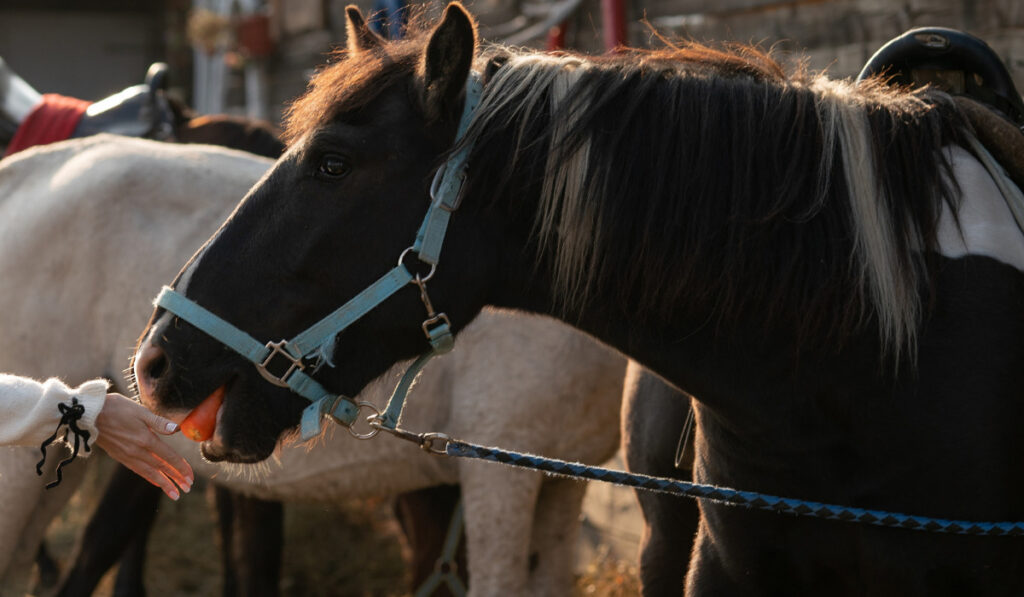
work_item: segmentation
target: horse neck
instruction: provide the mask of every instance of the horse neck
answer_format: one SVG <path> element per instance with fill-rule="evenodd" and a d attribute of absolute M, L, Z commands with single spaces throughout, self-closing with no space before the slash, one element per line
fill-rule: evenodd
<path fill-rule="evenodd" d="M 744 319 L 758 328 L 758 319 L 772 319 L 776 345 L 814 337 L 821 346 L 869 325 L 876 326 L 884 349 L 896 355 L 914 343 L 923 270 L 920 248 L 934 242 L 934 215 L 951 194 L 944 179 L 941 147 L 958 139 L 958 126 L 945 110 L 932 109 L 920 97 L 824 80 L 787 81 L 769 75 L 688 75 L 668 62 L 663 77 L 629 66 L 621 70 L 575 58 L 522 60 L 504 77 L 490 81 L 468 139 L 473 144 L 467 205 L 483 200 L 512 222 L 511 252 L 502 268 L 512 270 L 532 252 L 540 266 L 525 266 L 516 284 L 538 281 L 522 302 L 541 312 L 559 316 L 622 349 L 641 335 L 692 337 L 697 329 L 730 327 L 729 341 L 743 342 Z M 500 293 L 520 291 L 507 285 Z"/>
<path fill-rule="evenodd" d="M 721 132 L 707 131 L 700 122 L 701 103 L 709 97 L 732 97 L 719 88 L 694 99 L 678 89 L 672 94 L 650 93 L 631 104 L 631 89 L 609 90 L 602 101 L 628 103 L 628 131 L 594 131 L 561 122 L 546 122 L 540 104 L 517 112 L 509 99 L 496 108 L 485 98 L 480 110 L 507 110 L 506 114 L 484 120 L 496 129 L 480 134 L 483 143 L 474 147 L 464 209 L 481 205 L 502 215 L 507 250 L 499 267 L 503 273 L 487 300 L 492 304 L 552 315 L 597 337 L 695 394 L 731 368 L 730 355 L 756 353 L 766 361 L 793 368 L 783 360 L 804 337 L 815 333 L 821 344 L 837 329 L 865 320 L 865 283 L 851 265 L 852 242 L 845 217 L 849 199 L 844 172 L 821 172 L 840 163 L 843 150 L 833 138 L 818 138 L 824 108 L 815 105 L 816 92 L 804 88 L 781 94 L 762 81 L 732 82 L 768 90 L 776 105 L 738 92 L 733 106 L 712 109 L 708 121 L 725 123 Z M 939 184 L 935 164 L 917 179 L 926 194 Z M 648 102 L 675 101 L 665 127 Z M 812 141 L 790 147 L 793 127 L 807 131 Z M 730 160 L 752 180 L 747 180 L 716 161 Z M 771 334 L 764 331 L 765 316 L 774 317 Z M 597 111 L 579 116 L 593 126 Z M 806 238 L 830 239 L 809 247 Z M 762 122 L 767 111 L 777 116 L 772 122 Z M 690 83 L 682 78 L 673 83 L 681 89 Z M 749 148 L 732 142 L 747 138 Z M 609 228 L 608 222 L 623 223 L 620 229 Z M 708 87 L 702 78 L 693 85 Z M 825 214 L 813 222 L 817 210 Z"/>
<path fill-rule="evenodd" d="M 495 306 L 545 315 L 558 319 L 586 333 L 602 343 L 615 349 L 665 378 L 678 387 L 699 395 L 705 395 L 702 389 L 711 387 L 710 373 L 691 366 L 699 362 L 700 349 L 708 337 L 695 325 L 696 332 L 680 333 L 674 338 L 672 330 L 680 330 L 689 324 L 680 322 L 639 322 L 628 313 L 608 306 L 614 303 L 611 297 L 595 296 L 584 307 L 568 311 L 550 298 L 554 287 L 550 279 L 532 270 L 511 268 L 503 283 L 496 288 L 487 303 Z M 687 341 L 675 341 L 688 336 Z"/>

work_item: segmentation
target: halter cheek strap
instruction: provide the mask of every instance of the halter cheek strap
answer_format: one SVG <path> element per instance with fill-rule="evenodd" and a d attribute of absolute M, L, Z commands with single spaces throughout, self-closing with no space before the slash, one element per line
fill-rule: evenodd
<path fill-rule="evenodd" d="M 435 175 L 430 190 L 431 204 L 418 232 L 412 249 L 416 252 L 420 260 L 433 266 L 437 265 L 451 214 L 458 209 L 462 199 L 462 187 L 465 181 L 468 155 L 471 147 L 466 143 L 444 163 Z M 482 88 L 479 75 L 473 72 L 467 81 L 464 106 L 456 136 L 456 143 L 464 137 L 480 99 Z"/>
<path fill-rule="evenodd" d="M 433 356 L 450 351 L 454 341 L 446 314 L 435 312 L 426 290 L 426 283 L 435 271 L 451 214 L 460 204 L 469 147 L 464 145 L 437 172 L 431 186 L 431 203 L 412 247 L 403 252 L 395 267 L 336 310 L 290 340 L 261 343 L 245 332 L 169 287 L 165 287 L 155 301 L 156 306 L 163 308 L 188 322 L 250 361 L 268 382 L 290 389 L 312 402 L 302 413 L 301 430 L 303 441 L 319 433 L 322 416 L 327 415 L 337 422 L 350 427 L 357 417 L 360 407 L 351 398 L 329 392 L 304 372 L 307 359 L 317 354 L 326 355 L 338 334 L 410 282 L 417 285 L 427 311 L 427 318 L 421 326 L 432 349 L 417 359 L 402 378 L 385 411 L 375 419 L 382 426 L 394 429 L 405 396 L 414 378 Z M 479 102 L 482 89 L 479 75 L 473 72 L 467 80 L 464 106 L 456 136 L 456 145 L 463 138 Z M 414 251 L 420 261 L 432 267 L 427 277 L 411 274 L 404 264 L 404 257 Z M 284 373 L 271 373 L 272 367 L 280 371 L 277 361 L 284 361 Z"/>

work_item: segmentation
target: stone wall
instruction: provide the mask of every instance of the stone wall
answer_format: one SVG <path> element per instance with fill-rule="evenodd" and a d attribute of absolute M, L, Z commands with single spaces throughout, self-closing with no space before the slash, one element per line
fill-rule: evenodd
<path fill-rule="evenodd" d="M 727 40 L 773 46 L 790 55 L 806 55 L 812 69 L 827 69 L 835 77 L 855 76 L 873 53 L 887 41 L 911 28 L 926 26 L 942 26 L 966 31 L 988 42 L 1007 65 L 1019 89 L 1024 89 L 1024 2 L 1017 0 L 810 0 L 716 0 L 713 9 L 707 10 L 710 3 L 700 0 L 634 0 L 632 10 L 646 18 L 660 32 L 700 41 Z M 645 26 L 636 23 L 631 30 L 631 41 L 640 44 L 648 43 L 651 34 Z"/>
<path fill-rule="evenodd" d="M 751 43 L 774 48 L 787 60 L 806 59 L 812 69 L 826 69 L 834 77 L 854 77 L 872 54 L 887 41 L 913 27 L 942 26 L 965 30 L 987 41 L 1007 64 L 1019 89 L 1024 90 L 1024 0 L 787 0 L 627 0 L 629 26 L 630 45 L 649 46 L 661 43 L 653 32 L 673 38 Z M 280 44 L 269 65 L 272 78 L 270 104 L 277 107 L 303 92 L 306 81 L 331 47 L 344 44 L 344 6 L 353 0 L 272 0 L 271 5 Z M 500 42 L 502 30 L 517 14 L 528 14 L 531 22 L 538 22 L 547 4 L 542 0 L 474 0 L 466 3 L 480 20 L 482 36 Z M 601 0 L 583 0 L 567 31 L 566 46 L 588 52 L 601 52 Z M 430 14 L 439 14 L 443 0 L 431 0 Z M 544 48 L 545 40 L 542 34 L 526 44 Z M 355 0 L 367 14 L 373 0 Z"/>

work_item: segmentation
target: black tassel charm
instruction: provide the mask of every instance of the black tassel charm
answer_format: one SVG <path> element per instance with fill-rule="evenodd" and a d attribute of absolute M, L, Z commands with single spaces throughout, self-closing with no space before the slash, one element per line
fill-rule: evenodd
<path fill-rule="evenodd" d="M 46 485 L 46 490 L 58 486 L 62 480 L 62 468 L 76 458 L 79 452 L 80 444 L 84 445 L 85 452 L 91 452 L 89 444 L 90 432 L 79 428 L 77 423 L 85 413 L 84 405 L 80 404 L 77 398 L 73 397 L 70 406 L 64 403 L 58 403 L 58 409 L 62 416 L 53 434 L 41 444 L 42 459 L 37 463 L 37 475 L 42 476 L 42 468 L 46 459 L 46 448 L 56 440 L 62 426 L 66 426 L 63 439 L 67 442 L 69 432 L 75 434 L 72 455 L 60 462 L 56 470 L 57 479 Z"/>

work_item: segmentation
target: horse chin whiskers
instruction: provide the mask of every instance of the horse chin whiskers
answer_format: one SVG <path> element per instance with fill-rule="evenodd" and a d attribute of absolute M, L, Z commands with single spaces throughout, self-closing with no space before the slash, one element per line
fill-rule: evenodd
<path fill-rule="evenodd" d="M 269 465 L 268 461 L 272 459 L 276 466 L 282 466 L 281 456 L 285 447 L 282 442 L 278 441 L 269 457 L 260 463 L 266 470 L 262 471 L 265 473 L 269 473 Z"/>
<path fill-rule="evenodd" d="M 273 454 L 260 455 L 252 451 L 246 450 L 241 450 L 229 447 L 222 443 L 215 443 L 209 440 L 202 443 L 200 447 L 200 452 L 203 458 L 209 462 L 224 466 L 234 465 L 241 466 L 249 466 L 258 465 L 265 462 L 265 460 Z"/>
<path fill-rule="evenodd" d="M 257 482 L 268 477 L 272 471 L 268 460 L 265 459 L 260 461 L 251 463 L 239 463 L 231 462 L 224 464 L 229 473 L 238 478 L 243 478 L 251 483 Z M 275 455 L 274 459 L 279 467 L 280 461 Z"/>

